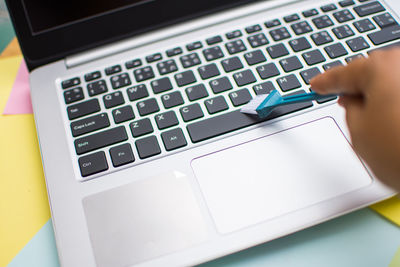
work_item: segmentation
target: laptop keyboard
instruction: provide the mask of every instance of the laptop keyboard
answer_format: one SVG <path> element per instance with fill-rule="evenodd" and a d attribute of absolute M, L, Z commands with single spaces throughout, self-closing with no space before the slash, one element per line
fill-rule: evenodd
<path fill-rule="evenodd" d="M 288 114 L 320 105 L 336 99 L 327 97 L 324 101 L 293 104 L 278 108 L 263 120 L 240 113 L 239 109 L 256 95 L 269 93 L 272 89 L 278 89 L 284 94 L 298 94 L 308 90 L 310 79 L 322 72 L 339 65 L 345 64 L 359 57 L 365 56 L 377 46 L 398 45 L 392 42 L 400 39 L 400 27 L 397 22 L 378 1 L 358 0 L 346 0 L 322 6 L 281 17 L 214 36 L 162 51 L 86 73 L 79 77 L 64 80 L 61 84 L 77 160 L 82 177 L 90 176 L 143 162 L 147 159 L 172 152 L 209 139 Z"/>

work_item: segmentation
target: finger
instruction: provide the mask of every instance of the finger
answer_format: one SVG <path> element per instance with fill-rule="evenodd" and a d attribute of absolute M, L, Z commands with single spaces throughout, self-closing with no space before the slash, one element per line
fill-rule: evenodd
<path fill-rule="evenodd" d="M 369 67 L 369 63 L 368 59 L 362 58 L 354 61 L 346 66 L 342 66 L 334 68 L 312 79 L 310 83 L 313 90 L 318 93 L 323 94 L 329 94 L 333 93 L 340 94 L 347 94 L 356 95 L 363 94 L 367 87 Z"/>
<path fill-rule="evenodd" d="M 341 98 L 341 103 L 346 111 L 346 119 L 348 127 L 351 137 L 353 145 L 356 149 L 359 147 L 359 141 L 362 137 L 362 135 L 366 133 L 362 131 L 362 127 L 363 115 L 364 104 L 363 100 L 357 97 L 347 96 Z"/>

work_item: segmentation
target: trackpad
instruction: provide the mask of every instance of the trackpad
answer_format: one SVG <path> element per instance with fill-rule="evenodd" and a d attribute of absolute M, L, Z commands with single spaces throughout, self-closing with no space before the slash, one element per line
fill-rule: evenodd
<path fill-rule="evenodd" d="M 152 259 L 187 248 L 204 241 L 209 237 L 204 220 L 187 177 L 181 173 L 171 172 L 138 181 L 113 189 L 86 197 L 83 202 L 89 233 L 97 266 L 126 266 Z"/>
<path fill-rule="evenodd" d="M 319 120 L 299 126 L 218 152 L 192 160 L 192 166 L 213 218 L 220 233 L 229 233 L 309 206 L 341 195 L 366 186 L 371 183 L 371 178 L 332 118 L 324 118 Z"/>

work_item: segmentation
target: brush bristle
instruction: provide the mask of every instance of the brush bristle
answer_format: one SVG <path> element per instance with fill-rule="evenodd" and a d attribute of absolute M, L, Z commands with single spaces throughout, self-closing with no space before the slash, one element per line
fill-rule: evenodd
<path fill-rule="evenodd" d="M 256 112 L 257 107 L 261 104 L 268 95 L 269 94 L 262 94 L 264 95 L 259 95 L 257 96 L 253 99 L 247 104 L 241 108 L 241 112 L 244 113 L 257 115 L 257 110 Z"/>

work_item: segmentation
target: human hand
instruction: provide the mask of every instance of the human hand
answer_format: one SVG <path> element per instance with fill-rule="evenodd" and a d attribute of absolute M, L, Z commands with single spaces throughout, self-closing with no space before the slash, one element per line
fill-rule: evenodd
<path fill-rule="evenodd" d="M 373 52 L 369 58 L 358 59 L 346 66 L 334 68 L 312 79 L 311 84 L 313 91 L 322 94 L 338 93 L 343 95 L 339 98 L 339 104 L 345 108 L 347 123 L 354 148 L 366 162 L 377 177 L 386 184 L 400 191 L 400 48 L 390 50 Z"/>

